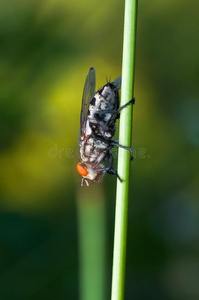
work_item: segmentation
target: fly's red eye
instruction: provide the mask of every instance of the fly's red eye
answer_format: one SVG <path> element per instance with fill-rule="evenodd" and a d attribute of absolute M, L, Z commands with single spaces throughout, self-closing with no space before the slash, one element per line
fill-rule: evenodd
<path fill-rule="evenodd" d="M 77 164 L 77 170 L 80 175 L 85 176 L 89 173 L 88 172 L 81 164 Z"/>

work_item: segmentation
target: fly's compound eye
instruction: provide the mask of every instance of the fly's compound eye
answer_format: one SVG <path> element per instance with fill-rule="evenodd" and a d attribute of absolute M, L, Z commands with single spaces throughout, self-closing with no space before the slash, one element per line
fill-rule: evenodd
<path fill-rule="evenodd" d="M 80 175 L 85 176 L 89 173 L 88 172 L 81 164 L 77 164 L 77 170 Z"/>

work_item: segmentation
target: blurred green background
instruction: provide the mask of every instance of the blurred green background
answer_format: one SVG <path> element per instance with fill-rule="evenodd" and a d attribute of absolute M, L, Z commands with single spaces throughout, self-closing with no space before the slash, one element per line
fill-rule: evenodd
<path fill-rule="evenodd" d="M 77 204 L 77 191 L 81 178 L 76 173 L 80 110 L 83 87 L 88 70 L 93 65 L 97 70 L 97 88 L 101 87 L 109 76 L 113 79 L 120 75 L 121 68 L 124 1 L 114 1 L 20 0 L 0 1 L 0 39 L 1 43 L 0 58 L 0 195 L 1 199 L 0 224 L 0 300 L 37 299 L 68 299 L 73 300 L 79 299 L 79 256 Z M 126 281 L 126 299 L 141 300 L 149 299 L 176 300 L 199 300 L 199 254 L 198 250 L 199 228 L 199 211 L 198 207 L 199 187 L 198 159 L 199 151 L 199 57 L 198 20 L 199 2 L 182 0 L 156 1 L 139 1 L 137 40 L 135 95 L 133 130 L 133 144 L 135 151 L 131 171 Z M 104 181 L 97 186 L 105 195 L 106 217 L 106 299 L 110 299 L 110 293 L 116 178 L 107 175 Z"/>

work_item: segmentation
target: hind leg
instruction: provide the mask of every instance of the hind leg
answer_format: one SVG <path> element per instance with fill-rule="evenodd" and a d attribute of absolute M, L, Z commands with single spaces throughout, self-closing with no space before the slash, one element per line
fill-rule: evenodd
<path fill-rule="evenodd" d="M 121 106 L 118 110 L 119 113 L 123 108 L 124 108 L 130 104 L 133 103 L 131 104 L 135 104 L 135 98 L 133 97 L 132 99 L 125 104 Z"/>
<path fill-rule="evenodd" d="M 98 111 L 96 114 L 96 115 L 98 114 L 99 116 L 103 114 L 110 113 L 110 114 L 119 113 L 122 109 L 126 107 L 130 104 L 133 103 L 131 104 L 135 104 L 135 98 L 133 98 L 125 104 L 120 107 L 119 109 L 107 110 Z"/>

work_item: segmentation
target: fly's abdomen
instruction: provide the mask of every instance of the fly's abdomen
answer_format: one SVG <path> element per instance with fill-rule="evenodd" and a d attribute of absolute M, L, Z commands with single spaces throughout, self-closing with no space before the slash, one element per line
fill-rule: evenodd
<path fill-rule="evenodd" d="M 117 89 L 113 84 L 109 83 L 96 92 L 89 106 L 88 117 L 90 124 L 90 126 L 95 136 L 101 137 L 107 140 L 111 139 L 114 136 L 115 132 L 115 124 L 117 117 L 118 119 L 118 115 L 117 111 L 119 106 L 119 94 Z"/>

